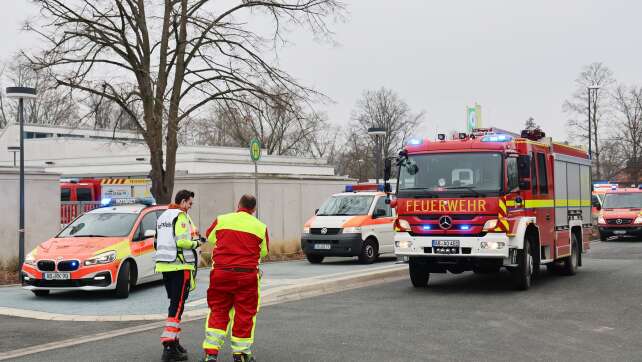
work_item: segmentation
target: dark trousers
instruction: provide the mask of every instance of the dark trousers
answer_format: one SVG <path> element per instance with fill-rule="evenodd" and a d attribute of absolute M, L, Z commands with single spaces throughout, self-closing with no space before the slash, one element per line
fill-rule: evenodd
<path fill-rule="evenodd" d="M 164 283 L 170 303 L 168 310 L 168 317 L 165 328 L 161 337 L 161 342 L 169 342 L 177 340 L 180 332 L 180 322 L 184 310 L 185 302 L 188 297 L 190 288 L 191 270 L 179 270 L 181 271 L 167 272 L 162 273 Z"/>

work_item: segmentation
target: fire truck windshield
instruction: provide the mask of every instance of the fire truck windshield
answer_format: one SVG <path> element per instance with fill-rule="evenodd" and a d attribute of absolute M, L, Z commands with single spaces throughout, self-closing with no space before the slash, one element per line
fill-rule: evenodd
<path fill-rule="evenodd" d="M 319 216 L 337 216 L 360 215 L 366 215 L 368 212 L 374 198 L 374 196 L 360 195 L 344 195 L 340 196 L 332 196 L 322 205 L 316 215 Z"/>
<path fill-rule="evenodd" d="M 413 167 L 402 165 L 400 169 L 398 189 L 400 196 L 407 197 L 411 194 L 417 194 L 422 190 L 434 194 L 449 193 L 468 193 L 478 197 L 486 193 L 499 193 L 502 188 L 502 156 L 498 153 L 449 153 L 445 154 L 432 154 L 410 155 L 407 163 Z"/>
<path fill-rule="evenodd" d="M 604 208 L 607 209 L 642 209 L 642 192 L 634 192 L 630 193 L 612 193 L 606 194 L 604 201 Z"/>

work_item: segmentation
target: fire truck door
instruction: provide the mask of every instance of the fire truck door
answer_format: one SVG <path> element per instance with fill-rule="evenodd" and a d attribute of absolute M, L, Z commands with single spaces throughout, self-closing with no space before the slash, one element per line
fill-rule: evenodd
<path fill-rule="evenodd" d="M 554 226 L 555 224 L 555 205 L 553 192 L 551 158 L 546 157 L 546 154 L 542 152 L 536 152 L 532 162 L 536 162 L 537 178 L 536 187 L 533 188 L 533 200 L 531 203 L 534 208 L 540 235 L 540 242 L 541 246 L 551 246 L 552 249 L 555 242 Z"/>

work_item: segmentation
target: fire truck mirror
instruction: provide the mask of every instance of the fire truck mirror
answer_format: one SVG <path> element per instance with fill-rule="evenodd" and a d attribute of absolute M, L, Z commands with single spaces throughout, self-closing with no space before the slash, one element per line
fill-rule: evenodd
<path fill-rule="evenodd" d="M 384 180 L 386 181 L 390 179 L 392 170 L 392 161 L 390 158 L 386 158 L 384 164 Z"/>
<path fill-rule="evenodd" d="M 520 180 L 530 178 L 531 162 L 531 157 L 528 155 L 520 155 L 518 158 L 518 177 Z"/>

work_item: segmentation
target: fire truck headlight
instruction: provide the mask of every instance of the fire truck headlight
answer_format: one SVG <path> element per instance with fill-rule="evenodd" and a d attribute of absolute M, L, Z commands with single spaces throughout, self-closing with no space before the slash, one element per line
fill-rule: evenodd
<path fill-rule="evenodd" d="M 636 224 L 642 224 L 642 215 L 641 215 L 637 217 L 634 222 Z"/>
<path fill-rule="evenodd" d="M 492 219 L 486 221 L 483 227 L 483 231 L 487 232 L 488 231 L 493 231 L 497 226 L 498 220 L 496 219 Z"/>
<path fill-rule="evenodd" d="M 398 248 L 404 249 L 411 248 L 413 244 L 412 241 L 407 240 L 403 240 L 401 241 L 397 241 L 395 242 L 395 246 Z"/>
<path fill-rule="evenodd" d="M 399 219 L 398 218 L 397 223 L 399 229 L 398 231 L 404 232 L 411 231 L 411 227 L 408 221 L 403 219 Z"/>
<path fill-rule="evenodd" d="M 107 251 L 109 252 L 102 253 L 86 260 L 84 261 L 84 265 L 87 266 L 95 265 L 100 264 L 107 264 L 113 262 L 116 258 L 116 252 L 114 251 Z"/>
<path fill-rule="evenodd" d="M 361 233 L 361 227 L 348 227 L 343 229 L 343 233 Z"/>
<path fill-rule="evenodd" d="M 305 234 L 309 234 L 310 232 L 310 227 L 304 227 L 303 229 L 303 233 Z"/>
<path fill-rule="evenodd" d="M 606 224 L 606 222 L 603 216 L 599 216 L 598 220 L 598 224 Z"/>

